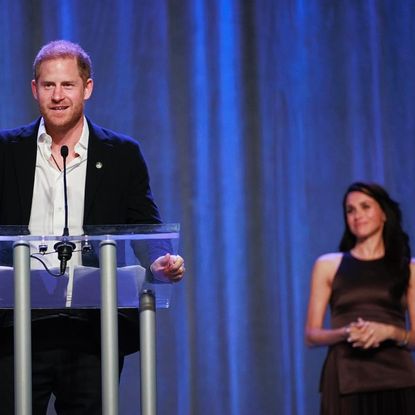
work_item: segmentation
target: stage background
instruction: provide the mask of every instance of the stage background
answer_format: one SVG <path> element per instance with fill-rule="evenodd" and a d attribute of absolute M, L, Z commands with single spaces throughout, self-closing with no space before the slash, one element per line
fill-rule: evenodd
<path fill-rule="evenodd" d="M 336 249 L 342 229 L 341 197 L 348 184 L 357 179 L 383 183 L 403 207 L 406 228 L 415 241 L 414 199 L 415 155 L 415 3 L 411 0 L 290 1 L 286 0 L 200 0 L 44 1 L 0 0 L 0 128 L 9 128 L 31 121 L 38 113 L 30 93 L 31 65 L 37 50 L 48 41 L 63 38 L 78 42 L 92 55 L 95 71 L 95 90 L 86 112 L 96 122 L 139 139 L 150 170 L 153 191 L 165 221 L 182 223 L 181 254 L 186 258 L 187 278 L 176 287 L 171 309 L 158 313 L 158 377 L 159 413 L 175 415 L 309 415 L 318 413 L 318 382 L 325 349 L 308 350 L 304 345 L 303 331 L 309 287 L 309 273 L 316 256 Z M 130 357 L 121 382 L 121 415 L 137 414 L 139 399 L 137 354 Z"/>

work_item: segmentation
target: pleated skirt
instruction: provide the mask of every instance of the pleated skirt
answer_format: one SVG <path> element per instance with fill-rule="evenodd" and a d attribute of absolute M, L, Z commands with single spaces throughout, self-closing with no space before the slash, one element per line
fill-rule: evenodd
<path fill-rule="evenodd" d="M 338 395 L 338 399 L 331 399 L 331 402 L 327 402 L 322 394 L 320 415 L 415 415 L 415 387 L 409 388 L 372 392 L 358 393 L 347 395 Z"/>
<path fill-rule="evenodd" d="M 415 387 L 411 387 L 365 392 L 346 394 L 341 394 L 338 381 L 337 367 L 335 363 L 332 361 L 324 368 L 320 386 L 321 398 L 320 415 L 415 415 Z"/>

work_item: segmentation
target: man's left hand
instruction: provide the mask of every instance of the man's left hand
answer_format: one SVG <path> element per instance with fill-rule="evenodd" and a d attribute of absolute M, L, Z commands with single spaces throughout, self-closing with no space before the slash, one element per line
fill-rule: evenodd
<path fill-rule="evenodd" d="M 184 263 L 184 259 L 179 255 L 174 255 L 168 254 L 159 257 L 151 264 L 150 269 L 152 273 L 155 278 L 161 281 L 168 282 L 178 282 L 183 278 L 185 270 Z"/>

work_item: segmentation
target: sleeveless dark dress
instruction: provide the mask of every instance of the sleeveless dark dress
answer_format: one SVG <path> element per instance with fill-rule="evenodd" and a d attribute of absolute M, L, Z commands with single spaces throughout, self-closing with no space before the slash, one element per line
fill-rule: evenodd
<path fill-rule="evenodd" d="M 379 348 L 366 350 L 354 348 L 346 341 L 330 347 L 323 367 L 320 386 L 321 396 L 321 415 L 392 415 L 415 414 L 415 367 L 410 351 L 405 347 L 401 347 L 392 341 L 384 341 Z M 336 328 L 342 327 L 356 320 L 360 317 L 366 320 L 376 321 L 405 328 L 406 297 L 391 274 L 384 259 L 364 261 L 355 258 L 349 253 L 345 253 L 334 278 L 330 300 L 331 318 L 331 327 Z"/>

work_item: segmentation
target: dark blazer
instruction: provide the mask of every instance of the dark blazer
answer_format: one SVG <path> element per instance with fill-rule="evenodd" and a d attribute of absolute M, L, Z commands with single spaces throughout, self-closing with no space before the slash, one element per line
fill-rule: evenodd
<path fill-rule="evenodd" d="M 89 128 L 89 137 L 84 209 L 84 225 L 137 224 L 160 223 L 160 216 L 151 194 L 147 167 L 137 142 L 131 138 L 100 127 L 87 120 Z M 37 146 L 37 135 L 40 119 L 30 124 L 16 129 L 0 131 L 0 225 L 29 225 L 34 180 Z M 138 320 L 136 312 L 122 314 L 123 319 L 120 323 L 120 341 L 127 352 L 138 349 Z M 3 326 L 10 322 L 10 313 L 3 317 Z M 93 312 L 80 312 L 84 317 L 89 313 L 88 319 L 95 318 Z M 132 336 L 128 328 L 136 331 Z M 49 313 L 38 312 L 41 316 Z"/>
<path fill-rule="evenodd" d="M 159 213 L 151 194 L 147 168 L 137 142 L 130 138 L 100 127 L 88 121 L 89 131 L 88 158 L 85 190 L 84 225 L 113 224 L 133 224 L 160 223 Z M 36 139 L 40 119 L 31 124 L 17 129 L 0 132 L 0 225 L 25 225 L 29 223 L 34 180 L 37 144 Z M 102 168 L 97 168 L 97 163 L 101 163 Z"/>

